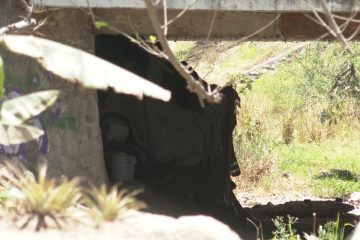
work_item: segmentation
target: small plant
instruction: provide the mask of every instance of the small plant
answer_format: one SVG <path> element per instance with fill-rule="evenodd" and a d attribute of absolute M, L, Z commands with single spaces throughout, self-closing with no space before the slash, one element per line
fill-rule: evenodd
<path fill-rule="evenodd" d="M 345 238 L 345 231 L 346 227 L 350 227 L 354 228 L 353 224 L 346 223 L 341 226 L 340 221 L 340 216 L 338 213 L 336 221 L 331 221 L 325 224 L 324 226 L 320 225 L 318 228 L 317 235 L 311 234 L 313 235 L 304 234 L 305 239 L 310 240 L 314 239 L 315 240 L 344 240 Z"/>
<path fill-rule="evenodd" d="M 75 178 L 71 180 L 64 178 L 59 182 L 54 179 L 48 178 L 47 173 L 47 165 L 42 165 L 39 169 L 36 177 L 21 164 L 15 164 L 7 162 L 2 168 L 0 175 L 0 185 L 6 186 L 9 189 L 8 198 L 5 202 L 5 207 L 8 212 L 14 215 L 14 222 L 25 219 L 20 228 L 25 228 L 34 219 L 36 219 L 36 231 L 40 230 L 48 227 L 48 220 L 50 219 L 55 223 L 58 228 L 62 228 L 61 222 L 65 223 L 69 216 L 67 213 L 68 208 L 78 203 L 81 195 L 79 184 L 81 179 Z"/>
<path fill-rule="evenodd" d="M 254 80 L 250 78 L 246 75 L 242 73 L 231 73 L 233 74 L 228 74 L 227 78 L 228 80 L 228 84 L 231 85 L 235 86 L 237 92 L 241 95 L 248 91 L 251 91 L 254 83 Z"/>
<path fill-rule="evenodd" d="M 282 136 L 285 143 L 286 144 L 288 145 L 289 144 L 294 140 L 294 117 L 291 113 L 290 116 L 291 117 L 285 117 L 285 118 L 282 123 Z"/>
<path fill-rule="evenodd" d="M 323 227 L 321 224 L 318 228 L 317 233 L 310 234 L 304 233 L 304 238 L 307 240 L 345 240 L 345 228 L 350 226 L 354 229 L 354 226 L 350 224 L 346 223 L 341 226 L 340 221 L 340 217 L 338 214 L 337 220 L 326 223 Z M 276 217 L 273 221 L 276 229 L 273 233 L 273 240 L 300 240 L 301 238 L 300 236 L 292 226 L 297 222 L 298 219 L 287 215 L 288 221 L 286 223 L 283 217 Z M 314 215 L 314 232 L 316 231 L 315 228 L 316 215 Z"/>
<path fill-rule="evenodd" d="M 137 200 L 135 197 L 139 192 L 137 191 L 129 191 L 124 189 L 119 191 L 119 186 L 114 186 L 108 190 L 106 186 L 102 185 L 100 188 L 92 187 L 88 195 L 85 199 L 86 204 L 91 210 L 93 214 L 94 219 L 99 223 L 105 221 L 113 221 L 118 220 L 125 217 L 131 210 L 137 210 L 141 209 L 145 207 L 143 203 Z"/>
<path fill-rule="evenodd" d="M 5 188 L 1 187 L 0 188 L 0 206 L 2 206 L 8 198 L 8 192 Z"/>
<path fill-rule="evenodd" d="M 285 223 L 284 218 L 279 216 L 274 219 L 273 220 L 276 229 L 273 233 L 273 240 L 299 240 L 301 239 L 300 236 L 293 227 L 293 226 L 297 221 L 299 219 L 290 216 L 288 215 L 287 217 L 288 221 L 289 222 Z"/>

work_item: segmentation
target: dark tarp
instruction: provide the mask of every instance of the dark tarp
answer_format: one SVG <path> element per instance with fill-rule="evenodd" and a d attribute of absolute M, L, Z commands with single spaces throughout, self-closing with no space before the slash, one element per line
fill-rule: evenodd
<path fill-rule="evenodd" d="M 136 156 L 137 160 L 135 178 L 156 182 L 163 188 L 173 189 L 177 195 L 202 201 L 224 203 L 224 194 L 231 192 L 230 165 L 237 163 L 232 144 L 232 132 L 236 123 L 235 110 L 238 95 L 231 87 L 227 87 L 222 90 L 223 100 L 220 104 L 208 105 L 204 108 L 200 108 L 197 96 L 187 91 L 185 81 L 167 61 L 148 54 L 134 45 L 121 45 L 122 38 L 117 38 L 101 35 L 97 39 L 97 55 L 126 68 L 151 81 L 171 90 L 173 97 L 169 104 L 148 97 L 141 101 L 129 96 L 116 94 L 110 91 L 99 93 L 99 101 L 100 117 L 105 151 L 123 151 Z M 106 142 L 110 124 L 121 124 L 125 122 L 130 128 L 130 135 L 127 143 L 120 146 Z"/>

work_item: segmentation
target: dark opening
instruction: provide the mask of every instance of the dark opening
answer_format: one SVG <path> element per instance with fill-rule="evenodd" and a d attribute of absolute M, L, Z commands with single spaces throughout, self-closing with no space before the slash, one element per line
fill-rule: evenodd
<path fill-rule="evenodd" d="M 230 174 L 239 174 L 238 167 L 232 144 L 232 132 L 236 123 L 234 110 L 238 97 L 236 93 L 231 87 L 227 87 L 222 90 L 224 97 L 220 104 L 208 105 L 204 108 L 200 107 L 197 96 L 187 90 L 185 81 L 166 60 L 151 55 L 124 37 L 120 36 L 98 35 L 96 39 L 96 55 L 135 73 L 140 76 L 172 91 L 172 100 L 168 103 L 148 98 L 139 100 L 132 96 L 113 93 L 112 89 L 98 92 L 100 120 L 104 149 L 104 156 L 108 174 L 112 183 L 125 182 L 130 185 L 139 184 L 145 187 L 143 198 L 149 207 L 149 211 L 177 216 L 187 214 L 207 214 L 226 222 L 235 230 L 246 227 L 243 223 L 245 213 L 236 199 L 232 191 L 234 184 L 230 178 Z M 196 77 L 196 71 L 192 74 Z"/>

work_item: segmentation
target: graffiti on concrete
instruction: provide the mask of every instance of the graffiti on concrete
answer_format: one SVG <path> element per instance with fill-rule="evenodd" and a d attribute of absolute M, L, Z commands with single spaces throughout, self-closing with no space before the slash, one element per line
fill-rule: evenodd
<path fill-rule="evenodd" d="M 43 154 L 47 153 L 49 148 L 48 137 L 45 127 L 40 117 L 36 117 L 38 118 L 30 119 L 29 124 L 34 126 L 40 129 L 44 130 L 45 134 L 38 139 L 37 138 L 36 142 L 38 146 L 38 152 Z M 22 144 L 6 146 L 0 145 L 0 154 L 8 156 L 9 155 L 25 155 L 27 151 L 27 144 Z M 6 91 L 5 100 L 14 98 L 18 97 L 22 95 L 20 90 L 10 87 L 6 87 Z"/>
<path fill-rule="evenodd" d="M 75 118 L 73 117 L 62 116 L 64 112 L 61 106 L 60 102 L 56 102 L 52 107 L 40 115 L 28 121 L 28 124 L 43 130 L 45 134 L 35 141 L 30 143 L 26 143 L 15 145 L 6 146 L 0 145 L 0 155 L 7 156 L 15 156 L 21 159 L 27 159 L 27 155 L 30 151 L 34 151 L 40 154 L 47 154 L 50 149 L 48 129 L 52 128 L 65 129 L 75 129 Z M 47 72 L 41 71 L 35 71 L 30 74 L 30 81 L 26 82 L 21 81 L 15 76 L 7 77 L 5 89 L 5 100 L 21 96 L 26 93 L 49 89 L 51 81 L 56 81 L 53 75 Z M 33 146 L 35 142 L 36 147 Z"/>

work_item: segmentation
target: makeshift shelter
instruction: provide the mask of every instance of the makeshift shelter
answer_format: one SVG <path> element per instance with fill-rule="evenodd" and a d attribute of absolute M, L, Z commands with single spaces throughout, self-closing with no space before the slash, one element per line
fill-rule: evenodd
<path fill-rule="evenodd" d="M 139 180 L 147 186 L 168 194 L 200 203 L 233 208 L 233 211 L 239 211 L 239 206 L 232 192 L 234 185 L 230 179 L 230 171 L 234 175 L 238 175 L 239 171 L 232 143 L 232 132 L 236 124 L 235 108 L 239 98 L 235 90 L 230 87 L 225 87 L 222 91 L 223 99 L 220 104 L 207 105 L 203 109 L 199 103 L 197 96 L 186 89 L 186 81 L 181 77 L 167 60 L 151 55 L 134 43 L 124 37 L 104 35 L 100 35 L 95 38 L 96 46 L 96 55 L 121 66 L 171 91 L 173 97 L 169 103 L 147 98 L 140 100 L 130 96 L 116 94 L 112 91 L 104 92 L 99 92 L 99 100 L 100 122 L 107 170 L 112 181 L 123 180 Z M 135 163 L 135 168 L 132 177 L 125 171 L 121 177 L 121 168 L 127 168 L 130 172 Z"/>

